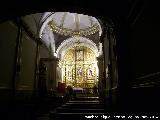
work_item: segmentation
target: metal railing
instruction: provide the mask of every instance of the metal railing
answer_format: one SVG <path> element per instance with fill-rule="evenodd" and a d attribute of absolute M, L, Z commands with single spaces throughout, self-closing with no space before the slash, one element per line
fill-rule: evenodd
<path fill-rule="evenodd" d="M 137 80 L 133 81 L 133 85 L 132 88 L 148 87 L 159 86 L 160 84 L 160 72 L 158 72 L 149 74 L 136 78 L 136 79 Z"/>

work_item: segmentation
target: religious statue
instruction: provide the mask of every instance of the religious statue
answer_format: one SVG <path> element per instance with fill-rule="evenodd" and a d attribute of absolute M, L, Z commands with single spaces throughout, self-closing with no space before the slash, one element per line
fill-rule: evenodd
<path fill-rule="evenodd" d="M 82 60 L 83 58 L 83 51 L 77 51 L 77 60 Z"/>
<path fill-rule="evenodd" d="M 88 76 L 91 77 L 93 76 L 92 70 L 90 68 L 88 71 Z"/>
<path fill-rule="evenodd" d="M 79 68 L 77 71 L 77 75 L 80 76 L 82 75 L 82 68 Z"/>

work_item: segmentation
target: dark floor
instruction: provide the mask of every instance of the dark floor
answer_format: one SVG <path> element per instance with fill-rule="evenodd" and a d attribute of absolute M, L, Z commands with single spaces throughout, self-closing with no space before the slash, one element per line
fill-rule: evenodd
<path fill-rule="evenodd" d="M 69 101 L 67 97 L 62 96 L 54 97 L 50 97 L 36 98 L 29 101 L 24 102 L 20 101 L 13 102 L 9 104 L 1 104 L 0 107 L 0 120 L 13 120 L 11 119 L 18 120 L 68 120 L 74 119 L 77 120 L 81 120 L 90 119 L 86 117 L 90 117 L 98 120 L 101 119 L 110 119 L 105 117 L 112 117 L 112 118 L 117 115 L 137 115 L 141 116 L 144 115 L 148 115 L 157 117 L 157 115 L 160 119 L 160 113 L 160 109 L 160 105 L 158 104 L 160 99 L 157 93 L 156 95 L 152 94 L 159 90 L 160 89 L 154 89 L 154 91 L 150 89 L 143 89 L 143 91 L 141 90 L 137 90 L 137 92 L 134 90 L 131 95 L 127 95 L 123 96 L 124 98 L 121 103 L 123 103 L 122 105 L 118 106 L 120 109 L 114 108 L 113 112 L 109 107 L 105 106 L 100 102 L 99 101 L 98 97 L 94 95 L 88 95 L 80 94 L 76 96 L 78 97 L 70 99 Z M 149 92 L 149 91 L 153 91 L 154 92 Z"/>
<path fill-rule="evenodd" d="M 65 103 L 65 99 L 61 97 L 53 97 L 55 98 L 49 97 L 44 97 L 43 99 L 37 98 L 34 100 L 29 101 L 25 102 L 19 101 L 13 102 L 9 104 L 1 104 L 0 111 L 0 120 L 13 120 L 11 119 L 18 120 L 36 120 L 45 115 L 48 113 L 49 113 L 50 109 L 54 109 L 59 106 Z"/>

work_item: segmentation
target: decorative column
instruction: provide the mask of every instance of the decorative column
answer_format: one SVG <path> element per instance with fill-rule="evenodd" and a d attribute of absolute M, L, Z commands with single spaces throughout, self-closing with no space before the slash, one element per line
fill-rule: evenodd
<path fill-rule="evenodd" d="M 18 86 L 18 83 L 20 79 L 20 74 L 21 68 L 20 70 L 21 66 L 21 59 L 22 45 L 22 41 L 23 43 L 22 38 L 22 24 L 20 18 L 17 18 L 16 23 L 18 27 L 17 37 L 16 44 L 15 60 L 14 66 L 15 64 L 14 69 L 14 71 L 12 83 L 12 95 L 13 99 L 16 93 L 16 90 Z"/>
<path fill-rule="evenodd" d="M 117 59 L 116 54 L 115 52 L 117 51 L 114 51 L 116 46 L 115 45 L 115 39 L 113 33 L 113 29 L 112 27 L 108 27 L 108 32 L 107 36 L 109 43 L 109 52 L 110 64 L 109 71 L 110 75 L 109 73 L 110 79 L 110 90 L 109 94 L 110 98 L 110 102 L 112 106 L 113 109 L 113 106 L 116 106 L 117 100 L 117 92 L 118 88 L 117 90 L 118 84 L 118 73 L 117 68 L 118 70 L 117 65 Z"/>
<path fill-rule="evenodd" d="M 97 56 L 98 66 L 99 72 L 99 76 L 98 80 L 99 78 L 98 84 L 98 88 L 100 101 L 103 100 L 103 94 L 104 86 L 105 86 L 103 82 L 104 82 L 104 78 L 103 77 L 104 73 L 104 69 L 102 68 L 104 68 L 104 64 L 103 55 L 102 55 L 98 57 Z"/>
<path fill-rule="evenodd" d="M 52 86 L 51 87 L 55 90 L 56 90 L 57 84 L 57 79 L 58 81 L 57 77 L 58 73 L 57 74 L 58 71 L 57 70 L 59 59 L 55 57 L 53 57 L 51 62 L 53 70 L 52 68 L 51 73 L 52 71 L 51 76 L 52 74 L 51 78 L 52 82 Z"/>
<path fill-rule="evenodd" d="M 109 53 L 110 65 L 109 69 L 110 77 L 110 88 L 113 88 L 113 80 L 114 78 L 113 71 L 114 73 L 113 68 L 113 39 L 112 41 L 111 36 L 112 28 L 108 27 L 108 32 L 107 36 L 109 43 Z"/>
<path fill-rule="evenodd" d="M 34 77 L 35 75 L 34 84 L 34 90 L 33 94 L 36 95 L 38 94 L 38 85 L 39 75 L 39 71 L 40 57 L 40 45 L 42 44 L 41 39 L 42 38 L 38 38 L 37 40 L 36 38 L 36 44 L 37 42 L 36 47 L 36 53 L 35 66 L 35 73 Z"/>
<path fill-rule="evenodd" d="M 102 49 L 103 55 L 98 58 L 102 60 L 97 61 L 102 65 L 99 65 L 99 70 L 102 69 L 102 71 L 100 72 L 103 72 L 98 75 L 102 77 L 100 79 L 102 80 L 98 83 L 100 84 L 99 89 L 102 89 L 100 90 L 101 94 L 100 93 L 101 100 L 104 104 L 105 103 L 106 93 L 106 69 L 107 65 L 106 64 L 106 59 L 105 61 L 106 57 L 105 58 L 106 54 L 104 41 L 106 37 L 106 32 L 107 30 L 105 25 L 104 24 L 103 32 L 100 38 L 100 42 L 102 43 Z M 99 62 L 100 61 L 102 62 Z"/>
<path fill-rule="evenodd" d="M 55 79 L 54 80 L 55 73 L 54 66 L 55 68 L 54 63 L 55 59 L 56 59 L 54 55 L 53 57 L 53 53 L 51 44 L 50 42 L 49 56 L 48 60 L 46 61 L 49 63 L 49 67 L 48 74 L 49 74 L 48 78 L 49 76 L 48 81 L 48 90 L 53 90 L 54 88 L 54 84 L 53 86 Z"/>
<path fill-rule="evenodd" d="M 107 67 L 105 57 L 106 53 L 105 50 L 105 46 L 104 42 L 106 35 L 106 28 L 104 25 L 104 28 L 102 36 L 100 37 L 100 41 L 102 44 L 103 58 L 102 56 L 103 60 L 103 67 L 101 69 L 103 68 L 103 80 L 104 84 L 103 82 L 104 86 L 105 84 L 104 88 L 105 90 L 106 86 L 106 67 Z"/>

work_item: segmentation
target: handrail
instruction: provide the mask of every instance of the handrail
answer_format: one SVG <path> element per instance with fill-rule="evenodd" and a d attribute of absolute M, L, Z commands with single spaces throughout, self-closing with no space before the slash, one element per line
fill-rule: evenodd
<path fill-rule="evenodd" d="M 153 77 L 157 75 L 160 75 L 160 72 L 155 72 L 157 73 L 153 73 L 137 78 L 135 79 L 140 81 L 138 82 L 140 83 L 136 83 L 139 81 L 135 81 L 136 84 L 133 85 L 132 88 L 137 88 L 148 87 L 152 87 L 158 85 L 159 85 L 160 81 L 158 78 L 154 80 L 151 79 L 150 81 L 150 78 Z M 149 80 L 144 80 L 147 79 Z"/>
<path fill-rule="evenodd" d="M 155 72 L 157 73 L 152 73 L 138 78 L 136 78 L 137 80 L 147 78 L 160 74 L 160 72 Z"/>

